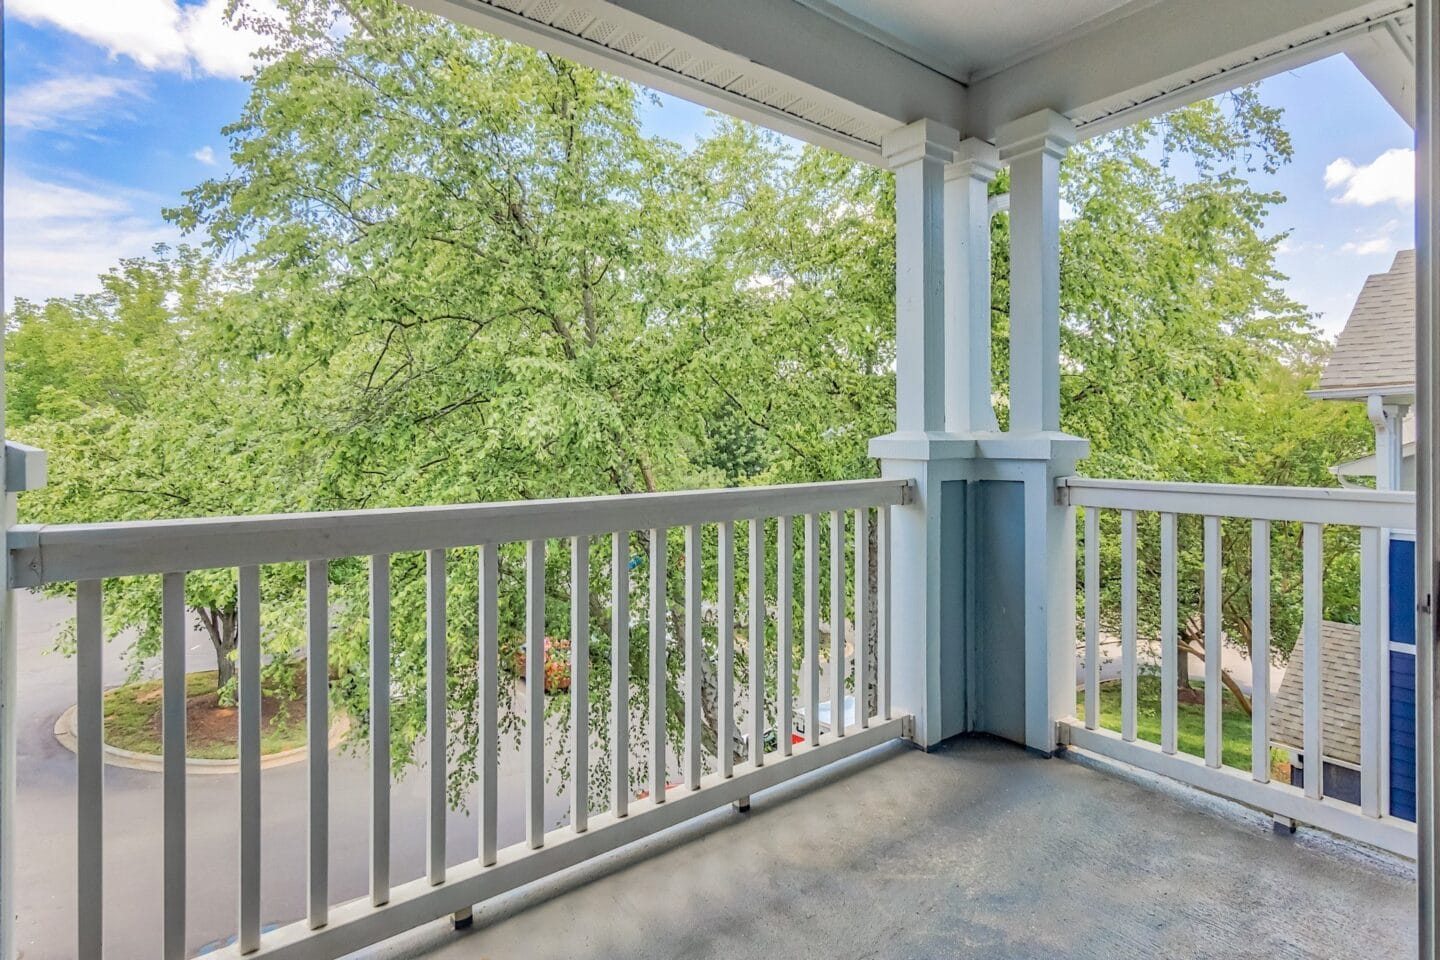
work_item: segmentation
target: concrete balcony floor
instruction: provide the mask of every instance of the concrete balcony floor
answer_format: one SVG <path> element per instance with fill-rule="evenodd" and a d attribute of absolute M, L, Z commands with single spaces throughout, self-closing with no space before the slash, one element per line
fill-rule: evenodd
<path fill-rule="evenodd" d="M 1222 803 L 1065 760 L 1039 760 L 1010 745 L 969 738 L 928 754 L 895 743 L 759 797 L 747 815 L 725 810 L 652 844 L 645 857 L 625 854 L 591 872 L 606 874 L 577 885 L 576 877 L 538 906 L 502 901 L 477 910 L 473 929 L 456 933 L 438 926 L 377 950 L 375 956 L 422 956 L 436 960 L 513 960 L 706 957 L 771 959 L 825 956 L 852 958 L 1134 958 L 1150 957 L 1285 958 L 1406 957 L 1416 951 L 1413 868 L 1315 835 L 1276 835 L 1263 819 Z"/>

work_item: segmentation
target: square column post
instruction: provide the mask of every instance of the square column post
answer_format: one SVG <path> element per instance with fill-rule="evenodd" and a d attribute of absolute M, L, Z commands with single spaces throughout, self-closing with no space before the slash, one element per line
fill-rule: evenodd
<path fill-rule="evenodd" d="M 914 480 L 916 493 L 911 503 L 892 508 L 891 574 L 892 699 L 896 710 L 915 716 L 915 741 L 925 748 L 963 730 L 962 563 L 964 551 L 962 466 L 973 451 L 973 442 L 945 433 L 946 320 L 945 275 L 945 169 L 960 141 L 955 131 L 927 119 L 896 130 L 885 138 L 884 151 L 896 181 L 896 359 L 897 431 L 870 442 L 870 454 L 881 459 L 883 476 Z"/>
<path fill-rule="evenodd" d="M 901 433 L 944 430 L 945 331 L 944 326 L 944 208 L 942 188 L 945 165 L 951 161 L 959 139 L 956 131 L 932 121 L 920 120 L 885 136 L 883 148 L 889 167 L 895 173 L 896 239 L 896 360 L 897 428 Z"/>
<path fill-rule="evenodd" d="M 945 220 L 948 240 L 945 250 L 946 355 L 945 392 L 945 426 L 949 432 L 992 432 L 998 429 L 992 402 L 991 363 L 991 256 L 988 188 L 1001 167 L 997 149 L 987 142 L 972 137 L 960 143 L 953 162 L 945 170 Z"/>
<path fill-rule="evenodd" d="M 985 518 L 985 551 L 1005 573 L 998 577 L 987 568 L 977 570 L 974 609 L 976 660 L 987 667 L 980 677 L 978 726 L 1020 741 L 1039 754 L 1050 756 L 1057 743 L 1057 720 L 1075 713 L 1074 651 L 1076 617 L 1074 593 L 1075 535 L 1073 510 L 1058 503 L 1056 480 L 1073 472 L 1077 462 L 1088 454 L 1088 441 L 1059 433 L 1059 168 L 1062 157 L 1075 140 L 1074 125 L 1053 110 L 1043 110 L 1000 127 L 998 156 L 1011 165 L 1010 431 L 979 443 L 976 477 L 977 516 Z"/>
<path fill-rule="evenodd" d="M 1052 110 L 1043 110 L 1000 127 L 1000 158 L 1011 166 L 1010 431 L 1015 432 L 1056 431 L 1059 424 L 1059 163 L 1076 138 L 1073 123 Z"/>

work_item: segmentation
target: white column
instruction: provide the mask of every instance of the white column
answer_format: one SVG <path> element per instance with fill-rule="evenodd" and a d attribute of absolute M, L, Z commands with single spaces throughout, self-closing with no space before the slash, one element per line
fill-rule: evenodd
<path fill-rule="evenodd" d="M 1437 627 L 1434 592 L 1440 555 L 1440 530 L 1435 512 L 1440 495 L 1440 450 L 1435 444 L 1440 401 L 1435 382 L 1440 370 L 1440 303 L 1436 296 L 1437 259 L 1440 255 L 1440 219 L 1435 208 L 1440 183 L 1440 149 L 1435 138 L 1440 127 L 1440 14 L 1436 0 L 1417 0 L 1415 17 L 1416 83 L 1416 145 L 1415 236 L 1417 251 L 1416 321 L 1417 511 L 1416 560 L 1417 626 L 1416 699 L 1418 934 L 1418 956 L 1423 960 L 1440 958 L 1436 918 L 1440 908 L 1440 852 L 1437 848 L 1437 832 L 1440 828 L 1440 793 L 1437 789 L 1437 769 L 1440 765 L 1440 738 L 1437 734 L 1436 698 L 1440 693 L 1440 661 L 1436 655 Z"/>
<path fill-rule="evenodd" d="M 1010 431 L 1018 434 L 1059 430 L 1059 163 L 1076 138 L 1073 123 L 1052 110 L 1043 110 L 1001 126 L 998 137 L 1000 158 L 1009 164 L 1011 176 L 1010 363 Z"/>
<path fill-rule="evenodd" d="M 960 731 L 961 685 L 955 678 L 961 655 L 956 618 L 943 601 L 962 589 L 963 528 L 957 523 L 963 509 L 953 483 L 974 446 L 970 441 L 945 434 L 945 169 L 960 141 L 955 131 L 931 121 L 918 121 L 885 137 L 884 150 L 896 179 L 897 431 L 871 441 L 870 454 L 881 459 L 883 475 L 914 480 L 916 493 L 910 503 L 892 509 L 891 572 L 892 701 L 895 711 L 915 717 L 915 742 L 928 747 Z"/>
<path fill-rule="evenodd" d="M 985 477 L 1024 485 L 1022 515 L 1012 520 L 1023 549 L 1023 572 L 1003 604 L 991 604 L 1004 613 L 1018 609 L 1022 616 L 1004 615 L 986 618 L 982 639 L 998 655 L 1023 661 L 1023 739 L 1027 747 L 1047 756 L 1055 749 L 1058 720 L 1075 712 L 1074 652 L 1076 617 L 1074 596 L 1075 520 L 1073 511 L 1056 503 L 1055 479 L 1072 473 L 1078 460 L 1088 453 L 1088 441 L 1059 433 L 1059 169 L 1061 159 L 1075 140 L 1074 125 L 1054 111 L 1044 110 L 1001 126 L 998 137 L 999 157 L 1010 166 L 1010 420 L 1008 433 L 979 444 Z"/>
<path fill-rule="evenodd" d="M 897 428 L 900 432 L 943 431 L 945 424 L 944 393 L 945 359 L 944 298 L 944 219 L 943 182 L 945 165 L 952 160 L 959 136 L 954 130 L 929 120 L 920 120 L 885 136 L 883 148 L 887 163 L 895 175 L 896 237 L 896 360 Z"/>
<path fill-rule="evenodd" d="M 945 249 L 945 428 L 953 433 L 990 432 L 998 430 L 992 402 L 991 365 L 991 257 L 988 188 L 1000 168 L 997 148 L 982 140 L 971 138 L 960 143 L 953 163 L 945 168 L 945 214 L 947 243 Z"/>

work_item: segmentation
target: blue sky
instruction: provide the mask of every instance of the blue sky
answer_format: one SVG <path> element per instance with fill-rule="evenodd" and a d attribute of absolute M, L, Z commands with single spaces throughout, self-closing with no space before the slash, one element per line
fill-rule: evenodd
<path fill-rule="evenodd" d="M 96 276 L 124 256 L 144 255 L 153 244 L 179 239 L 158 213 L 178 200 L 183 190 L 223 170 L 227 158 L 222 126 L 239 116 L 252 39 L 227 29 L 219 18 L 225 0 L 10 0 L 5 4 L 6 136 L 6 297 L 41 298 L 95 290 Z M 1413 243 L 1409 129 L 1346 59 L 1337 57 L 1271 78 L 1262 85 L 1265 100 L 1284 108 L 1295 146 L 1295 162 L 1259 182 L 1289 197 L 1272 217 L 1271 230 L 1291 232 L 1278 260 L 1293 296 L 1320 315 L 1323 329 L 1337 331 L 1367 274 L 1386 270 L 1395 251 Z M 670 97 L 645 110 L 645 124 L 651 132 L 690 144 L 714 122 L 703 110 Z"/>

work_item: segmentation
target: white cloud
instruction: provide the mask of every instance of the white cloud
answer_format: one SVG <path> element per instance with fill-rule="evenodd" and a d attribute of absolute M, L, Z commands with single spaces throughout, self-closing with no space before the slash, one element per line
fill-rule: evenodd
<path fill-rule="evenodd" d="M 77 74 L 57 76 L 20 87 L 6 97 L 6 125 L 12 128 L 71 132 L 88 126 L 103 116 L 114 116 L 117 110 L 123 113 L 127 102 L 144 98 L 144 93 L 139 84 L 132 80 L 106 76 Z"/>
<path fill-rule="evenodd" d="M 224 16 L 227 0 L 206 0 L 197 4 L 183 4 L 172 0 L 9 0 L 6 12 L 32 24 L 44 24 L 60 28 L 106 49 L 113 56 L 127 56 L 146 69 L 160 69 L 238 78 L 251 71 L 253 54 L 263 43 L 263 39 L 248 30 L 237 30 Z M 267 15 L 275 10 L 268 0 L 260 0 Z"/>
<path fill-rule="evenodd" d="M 1339 195 L 1332 198 L 1332 202 L 1370 207 L 1389 202 L 1401 207 L 1413 203 L 1414 179 L 1414 163 L 1413 150 L 1408 148 L 1395 148 L 1386 151 L 1370 163 L 1357 166 L 1350 158 L 1341 157 L 1328 164 L 1324 175 L 1325 185 L 1328 190 L 1344 189 Z"/>
<path fill-rule="evenodd" d="M 215 153 L 212 147 L 208 145 L 204 145 L 193 153 L 192 157 L 199 162 L 206 165 L 214 165 L 216 161 Z"/>
<path fill-rule="evenodd" d="M 7 173 L 5 216 L 5 292 L 9 301 L 19 297 L 35 300 L 98 291 L 98 276 L 117 264 L 120 258 L 147 254 L 156 243 L 177 241 L 179 232 L 152 213 L 160 207 L 157 199 L 108 184 L 74 185 L 36 179 L 12 171 Z"/>
<path fill-rule="evenodd" d="M 1368 256 L 1392 253 L 1399 249 L 1394 236 L 1400 225 L 1399 220 L 1390 220 L 1374 230 L 1341 245 L 1340 252 L 1361 256 Z"/>

